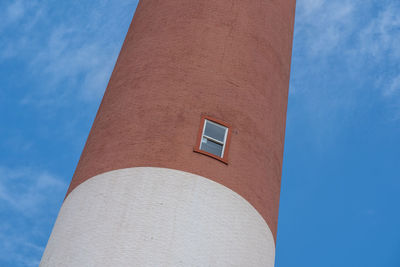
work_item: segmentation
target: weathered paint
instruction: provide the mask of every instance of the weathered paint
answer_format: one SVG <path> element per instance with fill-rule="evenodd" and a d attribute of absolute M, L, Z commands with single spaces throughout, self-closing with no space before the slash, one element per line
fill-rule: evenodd
<path fill-rule="evenodd" d="M 140 2 L 120 54 L 69 189 L 68 194 L 84 181 L 99 174 L 118 169 L 142 166 L 164 167 L 194 173 L 213 180 L 235 191 L 251 203 L 266 220 L 272 231 L 276 235 L 289 77 L 294 18 L 295 0 L 266 1 L 242 0 L 171 0 L 165 1 L 147 0 Z M 208 115 L 233 125 L 228 165 L 206 156 L 193 152 L 201 115 Z"/>
<path fill-rule="evenodd" d="M 87 267 L 108 266 L 200 266 L 274 267 L 275 246 L 273 236 L 267 224 L 259 213 L 243 198 L 233 191 L 222 185 L 200 176 L 176 170 L 143 167 L 118 170 L 105 173 L 94 177 L 81 184 L 70 193 L 63 204 L 41 262 L 40 267 L 83 266 Z"/>

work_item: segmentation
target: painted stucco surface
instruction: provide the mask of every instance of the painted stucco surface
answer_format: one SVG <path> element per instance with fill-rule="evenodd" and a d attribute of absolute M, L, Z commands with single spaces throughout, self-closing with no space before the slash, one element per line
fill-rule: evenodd
<path fill-rule="evenodd" d="M 68 193 L 80 184 L 93 176 L 116 169 L 144 166 L 162 167 L 186 171 L 206 177 L 224 185 L 241 195 L 255 207 L 268 223 L 275 237 L 277 224 L 284 138 L 294 18 L 295 0 L 276 1 L 232 0 L 173 0 L 165 1 L 148 0 L 140 1 L 86 144 L 72 181 Z M 208 115 L 232 125 L 232 134 L 228 166 L 204 155 L 193 152 L 201 115 Z"/>
<path fill-rule="evenodd" d="M 222 185 L 200 176 L 180 171 L 160 168 L 130 168 L 105 173 L 92 178 L 81 184 L 70 193 L 63 204 L 41 262 L 40 267 L 57 266 L 152 266 L 247 266 L 274 267 L 275 246 L 273 236 L 264 219 L 244 198 Z"/>

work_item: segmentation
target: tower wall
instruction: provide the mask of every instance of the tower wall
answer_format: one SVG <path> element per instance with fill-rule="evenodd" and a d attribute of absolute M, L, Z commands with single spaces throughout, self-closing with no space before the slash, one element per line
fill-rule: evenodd
<path fill-rule="evenodd" d="M 52 266 L 52 259 L 78 259 L 87 266 L 129 264 L 129 260 L 141 260 L 139 266 L 273 266 L 273 261 L 278 211 L 291 52 L 294 18 L 295 0 L 276 1 L 232 0 L 142 0 L 139 4 L 121 51 L 66 197 L 42 260 L 42 266 Z M 193 151 L 202 114 L 230 123 L 232 133 L 228 165 Z"/>

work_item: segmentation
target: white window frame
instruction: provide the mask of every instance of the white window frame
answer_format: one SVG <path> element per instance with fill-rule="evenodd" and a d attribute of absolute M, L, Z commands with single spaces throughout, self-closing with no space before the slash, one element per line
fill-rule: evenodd
<path fill-rule="evenodd" d="M 229 127 L 219 124 L 213 121 L 209 120 L 205 118 L 204 120 L 204 124 L 200 141 L 200 144 L 199 149 L 206 152 L 214 155 L 221 158 L 225 158 L 224 157 L 225 150 L 227 137 L 228 135 Z M 223 142 L 220 141 L 209 136 L 205 134 L 205 130 L 207 125 L 207 123 L 213 124 L 214 125 L 225 129 L 225 133 Z M 221 156 L 216 155 L 207 151 L 202 149 L 202 144 L 203 138 L 207 138 L 205 139 L 210 140 L 218 144 L 222 145 L 222 149 Z"/>

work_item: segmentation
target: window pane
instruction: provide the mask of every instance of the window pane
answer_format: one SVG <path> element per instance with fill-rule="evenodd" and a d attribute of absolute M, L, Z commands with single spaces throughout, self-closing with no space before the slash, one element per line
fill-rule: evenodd
<path fill-rule="evenodd" d="M 208 121 L 206 121 L 206 126 L 205 128 L 204 135 L 206 135 L 215 139 L 219 141 L 224 142 L 226 128 L 222 126 L 217 125 Z"/>
<path fill-rule="evenodd" d="M 217 143 L 207 139 L 208 138 L 203 137 L 202 140 L 200 147 L 200 149 L 208 152 L 217 156 L 222 157 L 222 152 L 223 146 Z"/>

